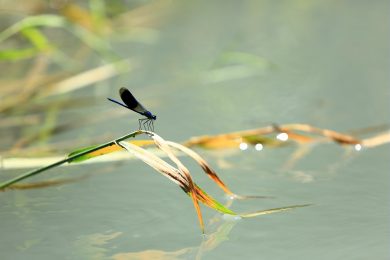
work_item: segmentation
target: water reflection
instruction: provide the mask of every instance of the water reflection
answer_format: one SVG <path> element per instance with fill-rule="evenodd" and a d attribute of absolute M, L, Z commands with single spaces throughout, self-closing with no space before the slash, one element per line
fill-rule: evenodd
<path fill-rule="evenodd" d="M 360 144 L 356 144 L 354 147 L 356 151 L 360 151 L 362 149 L 362 145 Z"/>
<path fill-rule="evenodd" d="M 244 150 L 243 151 L 248 149 L 248 144 L 244 142 L 242 142 L 242 144 L 241 142 L 239 146 L 240 150 Z"/>
<path fill-rule="evenodd" d="M 205 253 L 213 250 L 229 239 L 229 235 L 236 224 L 240 221 L 241 217 L 237 216 L 223 215 L 218 214 L 208 221 L 207 229 L 212 231 L 208 234 L 203 236 L 199 245 L 180 248 L 171 251 L 160 249 L 148 249 L 143 251 L 133 252 L 123 252 L 114 254 L 109 258 L 117 260 L 144 259 L 170 260 L 179 259 L 202 259 Z M 225 205 L 227 207 L 231 207 L 233 203 L 234 199 L 229 199 Z"/>
<path fill-rule="evenodd" d="M 264 150 L 263 149 L 263 145 L 260 143 L 259 143 L 255 145 L 255 149 L 258 151 Z"/>
<path fill-rule="evenodd" d="M 278 140 L 282 141 L 286 141 L 290 138 L 289 137 L 287 133 L 279 133 L 276 137 Z"/>

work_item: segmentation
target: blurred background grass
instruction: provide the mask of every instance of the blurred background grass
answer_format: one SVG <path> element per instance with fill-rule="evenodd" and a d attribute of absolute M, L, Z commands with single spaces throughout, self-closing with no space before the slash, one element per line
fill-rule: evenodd
<path fill-rule="evenodd" d="M 104 111 L 93 112 L 97 103 L 105 102 L 102 96 L 108 96 L 118 92 L 111 91 L 111 87 L 116 90 L 123 79 L 123 73 L 129 74 L 139 65 L 131 50 L 126 53 L 117 50 L 119 45 L 130 44 L 119 49 L 133 49 L 132 43 L 140 48 L 156 42 L 159 34 L 156 28 L 163 23 L 170 6 L 170 1 L 105 1 L 101 0 L 81 1 L 37 1 L 2 1 L 0 9 L 0 67 L 1 71 L 0 104 L 1 119 L 0 124 L 0 151 L 9 155 L 32 152 L 36 154 L 51 152 L 72 147 L 86 138 L 86 132 L 72 138 L 74 142 L 58 143 L 52 146 L 48 145 L 53 135 L 65 132 L 75 128 L 87 127 L 109 118 L 115 118 L 115 113 Z M 95 142 L 112 136 L 106 133 L 103 137 L 99 136 Z M 84 87 L 96 86 L 92 89 L 83 90 Z M 84 113 L 80 113 L 84 108 L 90 108 Z"/>
<path fill-rule="evenodd" d="M 262 126 L 269 123 L 304 122 L 340 131 L 388 122 L 388 114 L 384 108 L 389 94 L 385 83 L 389 80 L 384 72 L 389 66 L 387 51 L 386 1 L 377 1 L 369 5 L 360 2 L 352 4 L 347 1 L 312 1 L 302 0 L 277 2 L 248 0 L 241 3 L 233 1 L 217 1 L 209 2 L 164 0 L 144 1 L 103 0 L 75 1 L 58 0 L 46 1 L 38 0 L 17 2 L 4 0 L 1 5 L 0 27 L 0 151 L 4 156 L 63 153 L 78 147 L 104 141 L 137 128 L 135 116 L 106 102 L 105 97 L 116 97 L 119 87 L 126 86 L 133 90 L 144 105 L 157 114 L 158 118 L 156 130 L 163 135 L 182 140 L 194 135 L 225 132 Z M 363 104 L 370 103 L 370 110 L 365 109 Z"/>

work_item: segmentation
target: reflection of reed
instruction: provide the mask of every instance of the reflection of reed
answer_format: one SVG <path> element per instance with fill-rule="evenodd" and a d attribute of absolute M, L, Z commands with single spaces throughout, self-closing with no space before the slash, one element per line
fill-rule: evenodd
<path fill-rule="evenodd" d="M 228 219 L 220 215 L 216 215 L 209 220 L 206 227 L 209 232 L 203 235 L 201 243 L 197 246 L 190 247 L 186 247 L 171 251 L 152 249 L 136 252 L 130 252 L 118 253 L 110 257 L 113 259 L 119 260 L 136 259 L 158 259 L 163 260 L 190 259 L 201 259 L 204 254 L 215 249 L 224 242 L 228 240 L 230 233 L 234 227 L 239 221 L 240 218 Z M 223 205 L 226 207 L 231 207 L 233 203 L 233 200 L 229 200 Z"/>
<path fill-rule="evenodd" d="M 70 178 L 54 180 L 50 180 L 38 182 L 30 183 L 20 183 L 14 184 L 9 186 L 8 189 L 20 190 L 33 189 L 43 188 L 57 186 L 65 184 L 72 183 L 82 180 L 86 178 L 86 176 L 82 176 L 80 177 Z M 0 189 L 0 192 L 5 191 L 4 189 Z"/>

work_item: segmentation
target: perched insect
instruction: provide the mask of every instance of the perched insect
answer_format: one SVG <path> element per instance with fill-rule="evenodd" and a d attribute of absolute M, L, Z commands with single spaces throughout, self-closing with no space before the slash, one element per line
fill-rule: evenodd
<path fill-rule="evenodd" d="M 146 117 L 146 118 L 139 119 L 139 129 L 141 129 L 141 125 L 143 126 L 145 130 L 154 131 L 154 127 L 153 122 L 157 117 L 150 112 L 141 105 L 127 88 L 122 87 L 119 91 L 120 96 L 124 104 L 113 99 L 109 98 L 108 99 L 108 100 L 131 110 Z"/>

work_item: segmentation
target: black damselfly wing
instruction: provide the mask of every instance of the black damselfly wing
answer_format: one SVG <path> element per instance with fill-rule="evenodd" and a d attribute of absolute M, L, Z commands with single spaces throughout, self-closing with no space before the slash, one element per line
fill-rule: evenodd
<path fill-rule="evenodd" d="M 119 92 L 121 98 L 124 103 L 124 104 L 113 99 L 109 98 L 106 98 L 110 101 L 129 109 L 146 117 L 146 118 L 141 119 L 137 120 L 139 121 L 139 129 L 142 130 L 141 126 L 143 126 L 145 130 L 151 131 L 154 132 L 154 128 L 153 121 L 157 119 L 156 115 L 154 115 L 140 104 L 128 89 L 122 87 Z"/>
<path fill-rule="evenodd" d="M 142 104 L 138 102 L 134 96 L 132 94 L 127 88 L 122 87 L 119 92 L 122 100 L 126 105 L 128 108 L 140 114 L 149 117 L 146 115 L 150 114 L 150 112 L 142 106 Z"/>

